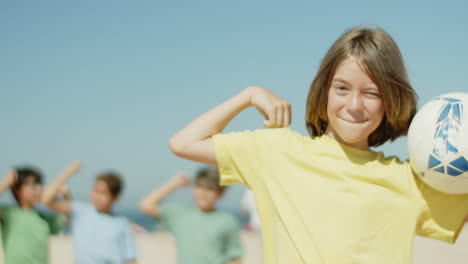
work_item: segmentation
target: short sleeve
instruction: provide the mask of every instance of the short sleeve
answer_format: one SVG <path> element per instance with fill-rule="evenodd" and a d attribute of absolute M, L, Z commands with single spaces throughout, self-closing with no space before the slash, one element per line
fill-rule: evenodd
<path fill-rule="evenodd" d="M 125 219 L 123 229 L 123 239 L 119 242 L 121 242 L 121 251 L 123 254 L 124 260 L 128 262 L 129 261 L 136 261 L 138 257 L 138 252 L 135 239 L 132 230 L 131 225 L 128 220 Z"/>
<path fill-rule="evenodd" d="M 45 218 L 49 226 L 50 234 L 54 235 L 61 231 L 65 226 L 66 221 L 67 217 L 63 215 L 59 214 L 56 214 L 52 215 L 47 215 Z"/>
<path fill-rule="evenodd" d="M 181 215 L 186 211 L 186 206 L 182 205 L 183 204 L 172 203 L 169 203 L 161 205 L 160 210 L 160 219 L 161 223 L 163 223 L 168 226 L 166 227 L 172 228 L 172 225 L 179 219 L 181 219 Z"/>
<path fill-rule="evenodd" d="M 2 218 L 6 218 L 8 217 L 10 212 L 11 212 L 11 207 L 0 207 L 0 212 L 1 216 L 0 220 L 4 219 Z"/>
<path fill-rule="evenodd" d="M 238 225 L 234 219 L 233 219 L 229 222 L 228 229 L 226 235 L 226 255 L 227 261 L 238 259 L 240 259 L 243 255 L 243 250 L 240 239 L 240 230 Z"/>
<path fill-rule="evenodd" d="M 416 234 L 422 236 L 444 241 L 450 243 L 454 243 L 464 225 L 464 219 L 468 212 L 468 194 L 464 195 L 451 195 L 440 192 L 423 183 L 417 176 L 414 176 L 424 204 L 423 209 L 419 217 L 417 225 Z"/>
<path fill-rule="evenodd" d="M 249 189 L 253 189 L 258 182 L 258 174 L 268 162 L 268 158 L 271 153 L 277 150 L 279 145 L 284 141 L 286 133 L 291 131 L 286 128 L 280 128 L 276 129 L 266 129 L 223 134 L 214 135 L 213 139 L 216 157 L 220 173 L 221 185 L 227 185 L 240 183 L 246 185 Z"/>

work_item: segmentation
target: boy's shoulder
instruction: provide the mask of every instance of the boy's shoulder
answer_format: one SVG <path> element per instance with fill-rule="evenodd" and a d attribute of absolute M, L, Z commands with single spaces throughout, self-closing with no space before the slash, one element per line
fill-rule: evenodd
<path fill-rule="evenodd" d="M 189 206 L 185 204 L 176 202 L 165 202 L 167 203 L 163 203 L 160 208 L 160 213 L 162 217 L 167 216 L 184 213 L 191 210 L 193 210 L 196 208 L 193 206 Z"/>
<path fill-rule="evenodd" d="M 298 132 L 293 130 L 288 127 L 283 128 L 278 128 L 258 129 L 251 132 L 259 139 L 263 141 L 270 142 L 277 144 L 282 144 L 280 143 L 289 144 L 300 143 L 301 145 L 306 142 L 310 143 L 311 138 L 303 135 Z"/>
<path fill-rule="evenodd" d="M 93 205 L 91 203 L 78 200 L 72 200 L 71 203 L 72 211 L 75 212 L 90 210 L 95 210 Z"/>
<path fill-rule="evenodd" d="M 235 216 L 231 213 L 221 210 L 216 210 L 213 215 L 214 216 L 216 216 L 219 220 L 221 222 L 231 225 L 237 225 L 237 220 Z"/>
<path fill-rule="evenodd" d="M 0 210 L 1 212 L 3 217 L 7 216 L 16 212 L 20 212 L 21 210 L 21 208 L 19 206 L 15 205 L 2 205 L 0 206 Z"/>

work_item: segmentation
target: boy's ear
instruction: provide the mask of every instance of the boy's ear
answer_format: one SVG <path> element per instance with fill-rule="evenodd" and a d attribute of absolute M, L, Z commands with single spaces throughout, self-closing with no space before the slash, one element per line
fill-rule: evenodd
<path fill-rule="evenodd" d="M 224 198 L 222 197 L 225 195 L 225 191 L 220 191 L 216 192 L 218 193 L 218 199 Z"/>
<path fill-rule="evenodd" d="M 118 196 L 113 197 L 113 202 L 117 202 L 120 198 L 120 195 L 116 195 Z"/>

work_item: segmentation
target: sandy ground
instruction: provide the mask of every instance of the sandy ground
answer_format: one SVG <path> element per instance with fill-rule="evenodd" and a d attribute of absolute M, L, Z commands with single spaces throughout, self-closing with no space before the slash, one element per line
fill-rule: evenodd
<path fill-rule="evenodd" d="M 424 238 L 416 237 L 414 244 L 413 264 L 464 264 L 468 263 L 468 227 L 465 227 L 455 245 L 445 243 Z M 158 232 L 159 233 L 139 234 L 136 237 L 140 252 L 139 264 L 152 264 L 156 263 L 171 264 L 176 264 L 174 240 L 170 234 Z M 59 235 L 51 238 L 51 264 L 73 264 L 73 259 L 72 244 L 69 236 Z M 242 232 L 242 241 L 246 254 L 243 260 L 243 264 L 262 264 L 262 257 L 261 240 L 259 236 L 253 233 Z M 3 256 L 0 249 L 0 257 Z"/>

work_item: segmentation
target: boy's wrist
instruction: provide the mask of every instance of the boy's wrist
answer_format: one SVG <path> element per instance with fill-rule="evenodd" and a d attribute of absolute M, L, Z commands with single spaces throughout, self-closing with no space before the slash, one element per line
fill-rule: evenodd
<path fill-rule="evenodd" d="M 249 86 L 244 89 L 238 94 L 239 98 L 242 103 L 243 107 L 246 108 L 253 106 L 252 99 L 253 95 L 259 87 L 253 86 Z"/>

